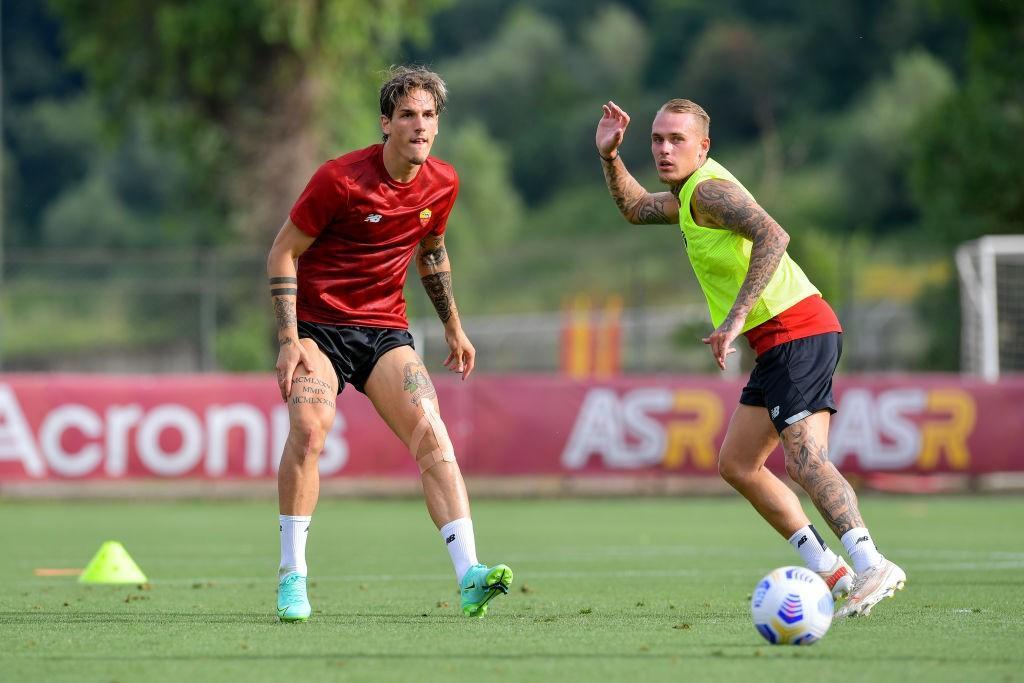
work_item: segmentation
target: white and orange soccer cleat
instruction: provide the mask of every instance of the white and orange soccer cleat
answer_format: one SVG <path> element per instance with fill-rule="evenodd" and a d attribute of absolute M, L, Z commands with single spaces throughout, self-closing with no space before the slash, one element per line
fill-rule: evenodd
<path fill-rule="evenodd" d="M 823 571 L 817 572 L 826 583 L 831 592 L 833 599 L 837 602 L 848 595 L 853 587 L 856 575 L 845 559 L 837 554 L 837 561 L 830 569 Z"/>
<path fill-rule="evenodd" d="M 835 612 L 835 617 L 859 616 L 866 616 L 878 602 L 893 595 L 904 587 L 906 580 L 906 574 L 901 568 L 885 558 L 881 562 L 867 569 L 857 576 L 853 584 L 852 589 L 845 603 Z"/>

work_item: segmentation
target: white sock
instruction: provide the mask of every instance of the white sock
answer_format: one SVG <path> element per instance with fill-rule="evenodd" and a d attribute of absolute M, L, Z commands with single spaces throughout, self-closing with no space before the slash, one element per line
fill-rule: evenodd
<path fill-rule="evenodd" d="M 879 563 L 884 559 L 877 549 L 867 529 L 862 527 L 852 529 L 844 534 L 841 540 L 853 563 L 854 571 L 858 574 Z"/>
<path fill-rule="evenodd" d="M 800 554 L 806 567 L 816 572 L 826 571 L 832 568 L 837 560 L 837 556 L 826 544 L 812 525 L 807 525 L 793 534 L 788 541 Z"/>
<path fill-rule="evenodd" d="M 282 577 L 286 574 L 293 571 L 305 576 L 307 575 L 307 567 L 305 557 L 305 547 L 311 520 L 311 516 L 301 516 L 279 515 L 281 538 L 280 536 L 281 558 L 279 569 L 279 576 Z"/>
<path fill-rule="evenodd" d="M 478 563 L 472 520 L 468 517 L 454 520 L 444 525 L 440 530 L 441 537 L 445 542 L 455 569 L 457 580 L 461 581 L 468 568 Z"/>

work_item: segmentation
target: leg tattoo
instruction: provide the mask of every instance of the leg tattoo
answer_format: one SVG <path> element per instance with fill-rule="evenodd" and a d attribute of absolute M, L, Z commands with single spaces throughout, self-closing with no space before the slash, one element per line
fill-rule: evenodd
<path fill-rule="evenodd" d="M 840 537 L 851 529 L 864 526 L 859 512 L 856 495 L 849 484 L 827 458 L 827 445 L 818 443 L 813 434 L 804 423 L 800 422 L 786 429 L 782 435 L 787 471 L 791 478 L 805 490 L 834 533 Z"/>
<path fill-rule="evenodd" d="M 420 405 L 422 398 L 436 399 L 436 392 L 423 364 L 419 362 L 410 362 L 405 364 L 403 371 L 403 390 L 410 394 L 410 400 L 413 405 Z"/>

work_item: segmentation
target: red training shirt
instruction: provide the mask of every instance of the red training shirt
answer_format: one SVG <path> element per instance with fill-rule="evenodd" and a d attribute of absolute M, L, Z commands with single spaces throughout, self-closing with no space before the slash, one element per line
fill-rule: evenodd
<path fill-rule="evenodd" d="M 403 289 L 410 260 L 418 243 L 428 235 L 442 235 L 458 192 L 459 179 L 452 165 L 429 156 L 411 183 L 401 183 L 390 177 L 383 163 L 383 144 L 376 144 L 327 162 L 317 170 L 290 212 L 290 219 L 302 232 L 316 238 L 298 260 L 297 318 L 304 321 L 334 325 L 352 325 L 408 329 Z"/>
<path fill-rule="evenodd" d="M 758 357 L 770 349 L 783 343 L 819 334 L 842 331 L 839 321 L 833 310 L 821 296 L 816 294 L 805 298 L 776 316 L 744 333 Z"/>

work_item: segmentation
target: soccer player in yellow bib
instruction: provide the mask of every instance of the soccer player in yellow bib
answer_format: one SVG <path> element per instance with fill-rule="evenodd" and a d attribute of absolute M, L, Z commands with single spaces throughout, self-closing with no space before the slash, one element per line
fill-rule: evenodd
<path fill-rule="evenodd" d="M 729 424 L 719 457 L 719 473 L 800 553 L 805 564 L 824 578 L 837 600 L 846 597 L 836 616 L 862 615 L 904 586 L 906 575 L 902 569 L 879 553 L 858 508 L 857 498 L 849 484 L 828 459 L 828 428 L 835 409 L 831 380 L 842 350 L 841 328 L 835 314 L 796 263 L 785 253 L 790 237 L 730 172 L 708 156 L 710 119 L 702 107 L 687 99 L 672 99 L 659 109 L 652 125 L 651 148 L 660 180 L 672 190 L 651 194 L 632 177 L 617 153 L 630 119 L 616 103 L 607 102 L 597 128 L 596 143 L 608 188 L 622 215 L 632 224 L 679 224 L 686 252 L 708 303 L 714 330 L 704 340 L 722 370 L 736 338 L 744 334 L 758 358 Z M 787 472 L 806 492 L 852 558 L 853 568 L 827 546 L 804 512 L 796 495 L 763 465 L 781 439 Z"/>

